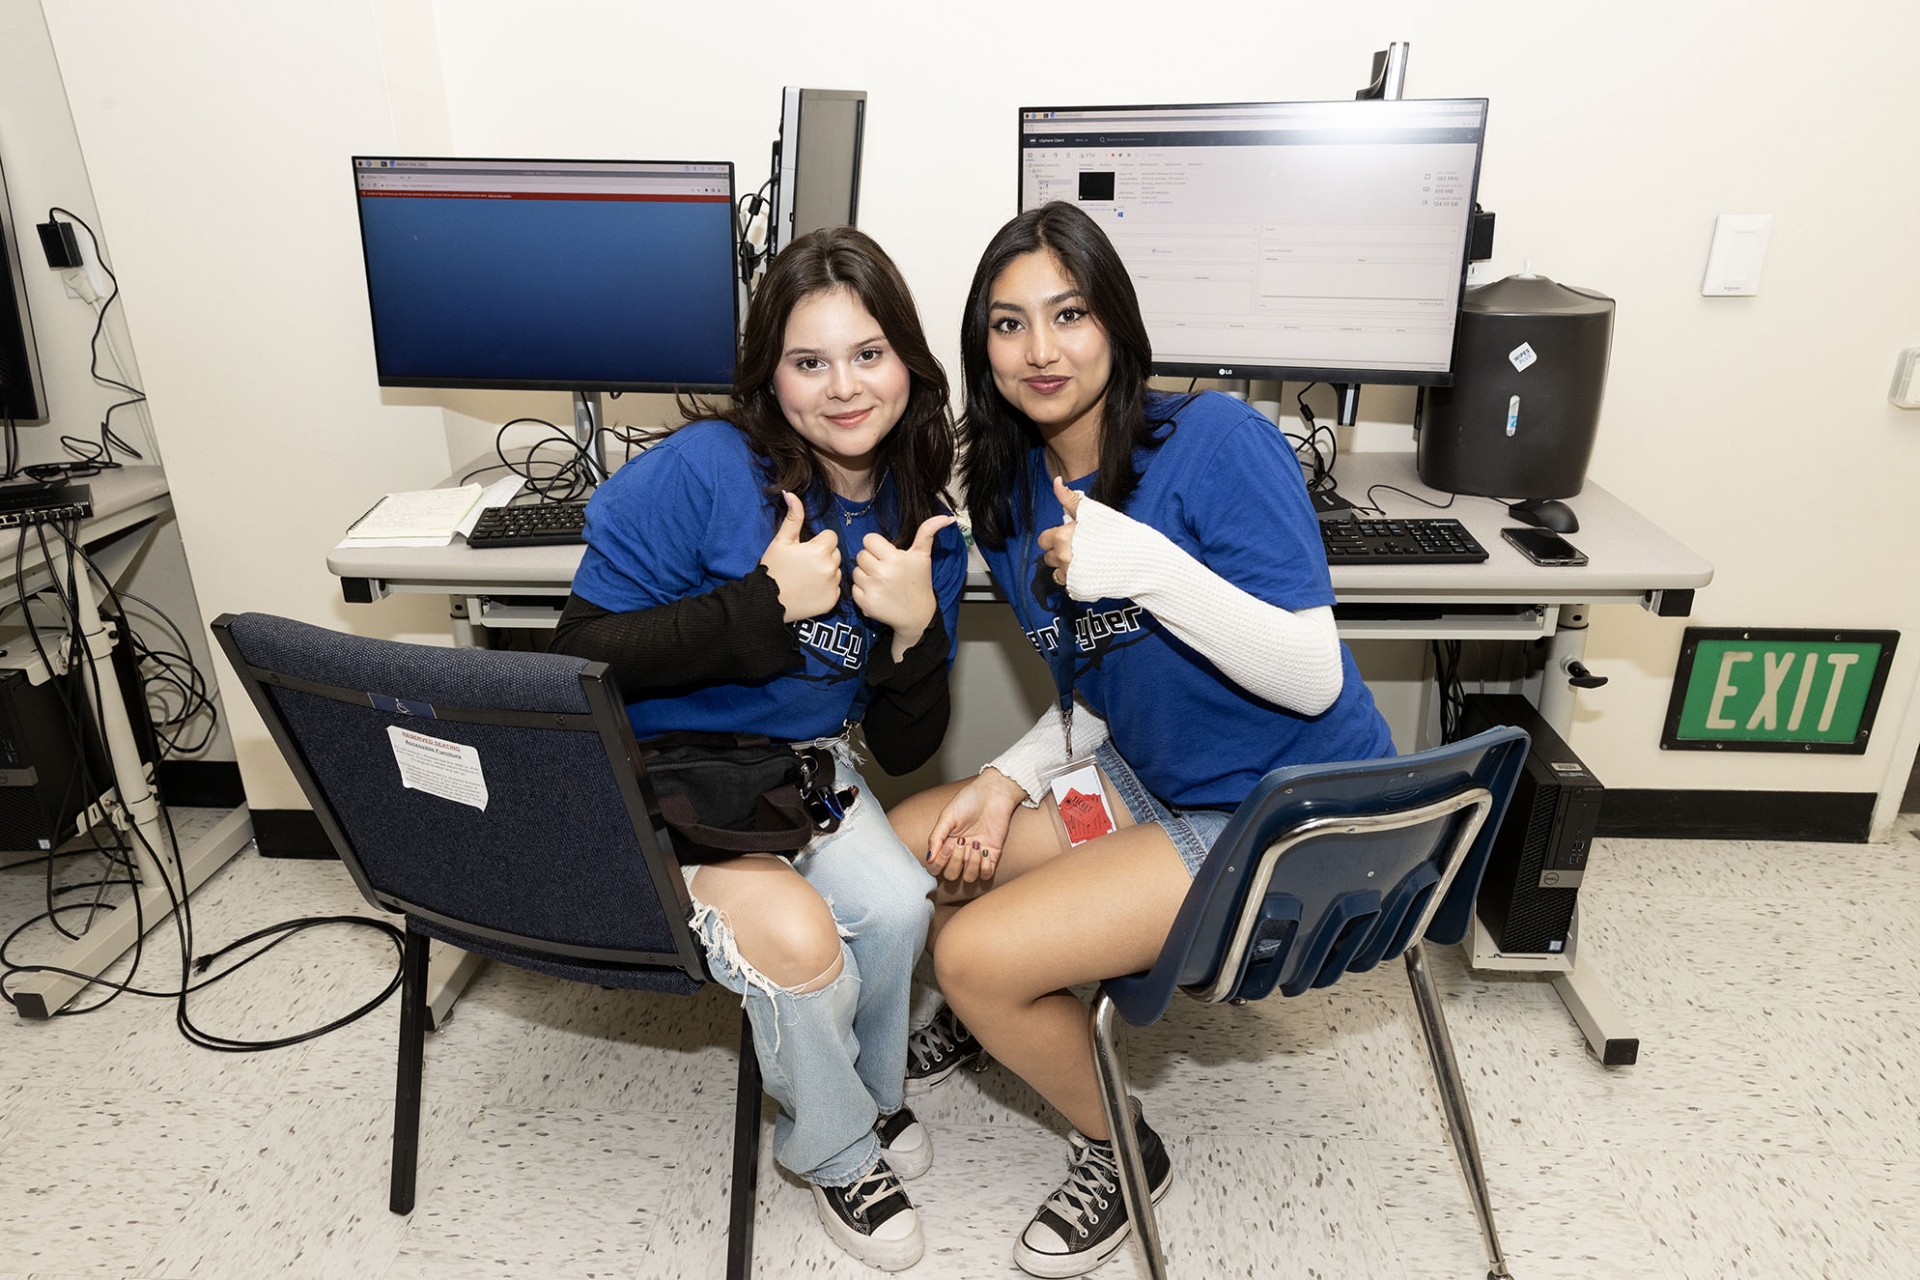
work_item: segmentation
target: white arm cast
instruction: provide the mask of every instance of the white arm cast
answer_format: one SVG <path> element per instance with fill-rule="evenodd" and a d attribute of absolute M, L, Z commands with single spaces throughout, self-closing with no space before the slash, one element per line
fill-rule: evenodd
<path fill-rule="evenodd" d="M 1264 602 L 1222 578 L 1158 531 L 1088 497 L 1079 505 L 1066 586 L 1078 601 L 1125 596 L 1145 606 L 1168 630 L 1207 658 L 1234 683 L 1265 700 L 1302 715 L 1317 716 L 1333 705 L 1343 685 L 1343 663 L 1331 607 L 1325 606 L 1293 612 Z"/>
<path fill-rule="evenodd" d="M 993 768 L 1025 790 L 1028 797 L 1024 804 L 1033 807 L 1047 787 L 1047 778 L 1067 762 L 1058 702 L 1052 704 L 1031 729 L 986 766 Z M 1106 722 L 1076 696 L 1072 721 L 1073 748 L 1076 756 L 1088 756 L 1110 736 Z"/>

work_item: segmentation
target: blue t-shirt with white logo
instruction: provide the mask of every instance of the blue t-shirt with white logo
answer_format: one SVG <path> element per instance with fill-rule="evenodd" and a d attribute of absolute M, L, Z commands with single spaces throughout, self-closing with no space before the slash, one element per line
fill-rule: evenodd
<path fill-rule="evenodd" d="M 1236 685 L 1206 658 L 1165 629 L 1144 606 L 1124 597 L 1073 603 L 1071 627 L 1061 626 L 1065 591 L 1054 583 L 1036 542 L 1038 533 L 1061 524 L 1065 515 L 1053 492 L 1043 451 L 1035 447 L 1028 459 L 1032 510 L 1017 512 L 1005 550 L 980 549 L 1031 642 L 1045 655 L 1071 644 L 1075 690 L 1107 721 L 1115 747 L 1153 794 L 1175 807 L 1230 808 L 1239 805 L 1262 775 L 1281 765 L 1375 758 L 1394 754 L 1391 736 L 1343 643 L 1343 687 L 1332 708 L 1311 718 L 1274 705 Z M 1149 396 L 1149 414 L 1174 417 L 1159 446 L 1134 453 L 1141 480 L 1123 513 L 1159 531 L 1222 578 L 1266 603 L 1294 612 L 1335 602 L 1325 555 L 1300 468 L 1280 430 L 1244 403 L 1211 392 L 1191 397 Z M 1086 493 L 1095 479 L 1090 474 L 1070 486 Z"/>
<path fill-rule="evenodd" d="M 588 548 L 573 581 L 574 593 L 610 612 L 627 612 L 668 604 L 753 574 L 778 525 L 765 493 L 770 482 L 765 468 L 736 427 L 718 420 L 687 425 L 625 464 L 596 491 L 587 508 L 585 532 Z M 892 643 L 889 630 L 868 620 L 852 603 L 850 587 L 854 561 L 865 535 L 897 526 L 890 476 L 873 503 L 851 503 L 834 495 L 827 519 L 839 537 L 846 586 L 835 610 L 791 625 L 804 657 L 800 668 L 754 682 L 708 684 L 674 696 L 643 699 L 627 706 L 636 735 L 643 738 L 676 731 L 761 733 L 778 740 L 799 741 L 831 736 L 862 717 L 872 694 L 863 676 L 874 643 Z M 959 529 L 949 525 L 936 536 L 932 558 L 933 583 L 953 656 L 967 555 Z"/>

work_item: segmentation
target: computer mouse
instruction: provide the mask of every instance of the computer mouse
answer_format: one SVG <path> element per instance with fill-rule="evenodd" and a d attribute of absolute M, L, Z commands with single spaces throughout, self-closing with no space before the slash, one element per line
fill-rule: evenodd
<path fill-rule="evenodd" d="M 1563 534 L 1577 532 L 1580 526 L 1576 515 L 1568 505 L 1557 500 L 1541 499 L 1512 504 L 1508 508 L 1509 515 L 1522 523 L 1544 528 Z"/>

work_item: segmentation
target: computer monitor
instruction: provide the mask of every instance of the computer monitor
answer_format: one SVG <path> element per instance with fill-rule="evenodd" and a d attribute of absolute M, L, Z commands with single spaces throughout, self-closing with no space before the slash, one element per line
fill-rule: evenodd
<path fill-rule="evenodd" d="M 732 163 L 476 159 L 358 156 L 353 158 L 379 382 L 381 386 L 724 393 L 732 390 L 736 353 L 734 177 Z"/>
<path fill-rule="evenodd" d="M 1076 203 L 1106 230 L 1132 275 L 1152 344 L 1156 374 L 1218 378 L 1446 385 L 1461 300 L 1487 107 L 1485 98 L 1021 109 L 1019 206 L 1025 210 L 1056 199 Z"/>
<path fill-rule="evenodd" d="M 865 91 L 787 88 L 783 92 L 783 105 L 774 172 L 773 213 L 768 234 L 768 256 L 797 237 L 819 228 L 857 224 L 866 97 Z"/>
<path fill-rule="evenodd" d="M 6 190 L 4 172 L 0 170 L 0 420 L 18 425 L 45 422 L 48 416 L 44 387 L 38 360 L 25 281 L 23 255 Z"/>

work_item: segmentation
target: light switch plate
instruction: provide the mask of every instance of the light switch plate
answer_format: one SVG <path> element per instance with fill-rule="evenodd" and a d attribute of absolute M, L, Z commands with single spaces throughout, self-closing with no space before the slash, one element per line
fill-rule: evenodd
<path fill-rule="evenodd" d="M 1899 407 L 1909 409 L 1920 409 L 1920 346 L 1904 348 L 1900 353 L 1896 365 L 1896 372 L 1889 396 L 1890 402 Z"/>
<path fill-rule="evenodd" d="M 1703 296 L 1749 296 L 1757 294 L 1771 228 L 1772 214 L 1723 214 L 1718 215 L 1701 290 Z"/>

